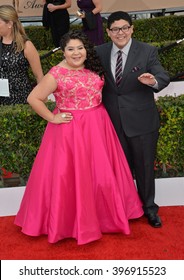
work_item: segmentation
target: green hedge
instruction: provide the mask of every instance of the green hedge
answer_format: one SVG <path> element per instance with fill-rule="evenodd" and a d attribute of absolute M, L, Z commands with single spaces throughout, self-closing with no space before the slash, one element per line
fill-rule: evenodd
<path fill-rule="evenodd" d="M 20 174 L 22 178 L 27 178 L 31 168 L 34 158 L 39 146 L 42 135 L 46 125 L 46 121 L 39 117 L 31 108 L 28 104 L 24 105 L 0 106 L 0 120 L 1 118 L 0 127 L 1 134 L 0 147 L 0 166 L 10 171 Z M 54 102 L 48 102 L 48 106 L 50 109 L 54 108 Z"/>
<path fill-rule="evenodd" d="M 156 163 L 157 175 L 162 177 L 165 176 L 184 176 L 184 94 L 177 97 L 167 96 L 163 97 L 159 97 L 157 104 L 160 114 L 161 125 L 160 130 L 160 134 L 158 143 L 157 152 Z"/>
<path fill-rule="evenodd" d="M 49 50 L 53 48 L 54 48 L 53 41 L 52 43 L 52 38 L 50 30 L 48 30 L 42 26 L 26 26 L 25 29 L 26 33 L 29 38 L 34 44 L 38 51 L 39 50 Z"/>
<path fill-rule="evenodd" d="M 136 39 L 150 43 L 157 42 L 161 43 L 166 42 L 173 41 L 184 38 L 184 15 L 178 16 L 173 15 L 171 16 L 167 16 L 145 19 L 137 19 L 133 21 L 134 27 L 134 36 Z M 46 30 L 43 26 L 27 26 L 25 28 L 26 32 L 29 37 L 33 42 L 38 50 L 49 50 L 54 47 L 52 41 L 50 30 Z M 105 30 L 107 25 L 104 23 L 104 28 L 105 40 L 107 41 L 110 39 L 107 35 Z M 81 25 L 71 25 L 70 28 L 73 29 L 81 29 Z"/>
<path fill-rule="evenodd" d="M 135 20 L 134 23 L 134 37 L 138 39 L 139 40 L 144 41 L 149 43 L 154 42 L 159 42 L 161 43 L 165 41 L 174 41 L 180 39 L 182 39 L 184 35 L 184 17 L 183 15 L 181 16 L 166 16 L 154 18 L 144 19 Z"/>
<path fill-rule="evenodd" d="M 42 50 L 50 50 L 56 47 L 53 44 L 51 33 L 49 28 L 49 30 L 42 26 L 36 26 L 30 25 L 32 26 L 26 26 L 25 29 L 26 33 L 29 38 L 34 44 L 37 49 L 37 50 L 41 51 Z M 71 25 L 70 29 L 81 29 L 81 26 L 79 25 Z"/>
<path fill-rule="evenodd" d="M 41 118 L 31 109 L 29 105 L 15 105 L 13 106 L 0 106 L 0 120 L 1 118 L 0 127 L 1 134 L 0 153 L 0 166 L 13 172 L 20 174 L 22 178 L 27 178 L 29 174 L 43 134 L 47 122 Z M 160 135 L 155 166 L 157 170 L 156 176 L 167 176 L 172 170 L 172 176 L 183 176 L 184 172 L 184 137 L 183 133 L 184 125 L 184 95 L 177 97 L 161 97 L 156 101 L 160 112 L 161 122 Z M 52 110 L 55 104 L 54 102 L 48 102 L 48 107 Z"/>
<path fill-rule="evenodd" d="M 171 78 L 179 73 L 180 73 L 184 72 L 184 43 L 182 43 L 178 45 L 177 46 L 167 50 L 160 53 L 159 52 L 159 57 L 160 61 L 165 69 L 167 70 Z"/>

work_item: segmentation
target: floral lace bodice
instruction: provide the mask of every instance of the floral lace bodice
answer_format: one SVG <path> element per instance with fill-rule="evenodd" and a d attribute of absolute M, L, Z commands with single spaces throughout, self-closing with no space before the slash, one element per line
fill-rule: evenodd
<path fill-rule="evenodd" d="M 53 94 L 54 94 L 56 102 L 57 109 L 62 109 L 79 110 L 88 109 L 97 106 L 101 103 L 102 97 L 102 90 L 104 82 L 98 75 L 94 73 L 87 69 L 73 70 L 69 70 L 65 68 L 58 66 L 53 66 L 49 72 L 52 76 L 53 75 L 57 82 L 57 88 Z"/>

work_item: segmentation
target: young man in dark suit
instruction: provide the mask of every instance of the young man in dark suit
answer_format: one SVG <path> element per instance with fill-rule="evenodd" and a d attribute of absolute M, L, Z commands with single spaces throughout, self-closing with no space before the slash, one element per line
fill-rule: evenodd
<path fill-rule="evenodd" d="M 106 72 L 105 77 L 105 85 L 103 91 L 103 102 L 110 116 L 119 138 L 136 182 L 138 192 L 143 203 L 143 207 L 144 213 L 147 218 L 150 225 L 154 227 L 161 227 L 162 223 L 158 213 L 159 206 L 154 202 L 155 195 L 154 163 L 159 131 L 159 116 L 154 98 L 154 92 L 158 92 L 167 86 L 170 81 L 169 76 L 160 63 L 158 59 L 157 48 L 148 44 L 136 40 L 132 38 L 133 30 L 132 20 L 128 13 L 122 11 L 118 11 L 111 14 L 108 18 L 106 31 L 112 41 L 96 47 L 97 53 Z M 120 49 L 122 63 L 116 71 L 118 53 Z"/>

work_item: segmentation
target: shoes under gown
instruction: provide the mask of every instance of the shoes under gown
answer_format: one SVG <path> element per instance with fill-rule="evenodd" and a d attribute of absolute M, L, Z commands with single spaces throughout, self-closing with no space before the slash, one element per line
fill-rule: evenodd
<path fill-rule="evenodd" d="M 101 238 L 103 233 L 111 233 L 120 232 L 126 235 L 130 234 L 129 220 L 137 218 L 143 215 L 142 204 L 138 195 L 127 161 L 113 126 L 107 112 L 101 102 L 101 94 L 104 81 L 100 77 L 86 69 L 76 70 L 69 70 L 55 65 L 49 72 L 57 81 L 57 88 L 54 94 L 56 102 L 54 113 L 70 111 L 73 115 L 72 121 L 67 124 L 56 124 L 48 123 L 46 128 L 28 180 L 19 210 L 15 218 L 15 224 L 21 227 L 23 233 L 31 236 L 48 235 L 48 242 L 53 243 L 66 238 L 73 238 L 77 240 L 77 244 L 82 245 Z"/>

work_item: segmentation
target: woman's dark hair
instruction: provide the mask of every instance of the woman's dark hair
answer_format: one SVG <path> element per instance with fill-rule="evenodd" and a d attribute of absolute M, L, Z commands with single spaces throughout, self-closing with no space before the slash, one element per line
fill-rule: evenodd
<path fill-rule="evenodd" d="M 122 11 L 117 11 L 112 13 L 111 13 L 107 20 L 107 28 L 110 29 L 112 24 L 115 21 L 122 20 L 120 19 L 127 21 L 131 27 L 132 23 L 132 19 L 130 15 L 126 12 Z"/>
<path fill-rule="evenodd" d="M 81 41 L 82 42 L 87 53 L 87 57 L 84 63 L 86 69 L 88 69 L 96 73 L 101 77 L 104 75 L 104 70 L 101 64 L 100 60 L 97 55 L 93 43 L 90 42 L 88 38 L 82 31 L 76 30 L 72 30 L 62 36 L 60 43 L 61 50 L 64 51 L 66 46 L 72 38 L 73 39 L 77 39 Z"/>

